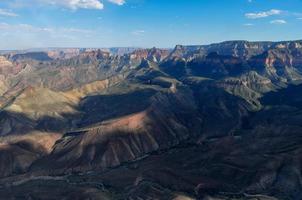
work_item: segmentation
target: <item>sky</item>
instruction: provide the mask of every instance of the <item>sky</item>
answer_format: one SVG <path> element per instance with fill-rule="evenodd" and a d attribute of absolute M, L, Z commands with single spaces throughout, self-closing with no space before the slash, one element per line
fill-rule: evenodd
<path fill-rule="evenodd" d="M 5 50 L 50 47 L 85 47 L 89 48 L 114 47 L 150 47 L 171 48 L 178 44 L 189 45 L 207 44 L 229 40 L 273 41 L 302 39 L 302 0 L 0 0 L 0 49 Z"/>

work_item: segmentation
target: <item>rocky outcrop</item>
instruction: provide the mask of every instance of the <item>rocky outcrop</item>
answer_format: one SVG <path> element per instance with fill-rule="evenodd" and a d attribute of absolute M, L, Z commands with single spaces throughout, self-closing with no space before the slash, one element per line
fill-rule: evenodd
<path fill-rule="evenodd" d="M 151 61 L 158 63 L 165 59 L 169 54 L 169 50 L 163 49 L 158 49 L 154 47 L 155 48 L 149 49 L 142 49 L 136 50 L 130 54 L 130 58 L 133 59 L 137 59 L 141 60 L 143 59 Z"/>
<path fill-rule="evenodd" d="M 15 65 L 3 56 L 0 56 L 0 75 L 2 78 L 2 79 L 6 78 L 10 75 L 15 75 L 19 73 L 22 69 L 22 65 Z"/>
<path fill-rule="evenodd" d="M 15 136 L 13 135 L 2 137 L 0 139 L 0 160 L 2 164 L 0 164 L 0 177 L 10 176 L 14 174 L 18 174 L 26 172 L 33 162 L 38 159 L 45 155 L 49 154 L 56 140 L 60 139 L 60 135 L 55 133 L 46 133 L 34 131 L 24 135 Z"/>

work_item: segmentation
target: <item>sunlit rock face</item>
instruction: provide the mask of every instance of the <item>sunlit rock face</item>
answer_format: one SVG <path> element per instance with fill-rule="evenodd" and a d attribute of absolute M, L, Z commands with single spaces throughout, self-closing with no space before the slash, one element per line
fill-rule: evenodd
<path fill-rule="evenodd" d="M 210 199 L 298 199 L 301 195 L 301 142 L 302 98 L 301 94 L 302 68 L 302 41 L 284 42 L 261 42 L 231 41 L 211 45 L 187 46 L 177 45 L 174 50 L 164 49 L 69 49 L 59 50 L 51 49 L 40 52 L 11 53 L 0 57 L 0 195 L 9 198 L 22 197 L 26 194 L 30 194 L 32 198 L 42 198 L 54 188 L 55 198 L 62 198 L 61 187 L 66 189 L 66 195 L 74 196 L 75 191 L 83 191 L 83 198 L 128 199 Z"/>

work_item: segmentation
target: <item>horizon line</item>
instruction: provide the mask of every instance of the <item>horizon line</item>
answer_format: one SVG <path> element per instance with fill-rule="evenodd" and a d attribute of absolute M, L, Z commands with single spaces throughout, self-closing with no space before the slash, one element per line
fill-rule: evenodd
<path fill-rule="evenodd" d="M 146 49 L 150 49 L 154 48 L 161 49 L 173 49 L 178 46 L 206 46 L 210 45 L 219 44 L 230 42 L 243 42 L 258 43 L 262 42 L 263 43 L 267 42 L 268 43 L 273 43 L 292 42 L 300 42 L 302 41 L 302 37 L 301 39 L 281 40 L 274 40 L 276 41 L 270 40 L 243 40 L 235 40 L 237 39 L 231 40 L 225 40 L 217 42 L 213 42 L 204 44 L 177 44 L 171 47 L 167 47 L 145 46 L 146 47 L 140 46 L 121 46 L 101 47 L 76 47 L 72 46 L 68 47 L 69 46 L 55 47 L 35 47 L 16 49 L 0 49 L 0 51 L 25 51 L 43 49 L 103 49 L 122 48 L 127 48 Z"/>

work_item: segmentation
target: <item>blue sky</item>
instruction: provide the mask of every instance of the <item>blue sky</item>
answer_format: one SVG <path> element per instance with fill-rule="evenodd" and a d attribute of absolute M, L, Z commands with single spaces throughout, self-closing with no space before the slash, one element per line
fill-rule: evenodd
<path fill-rule="evenodd" d="M 119 47 L 123 46 L 146 47 L 172 47 L 178 44 L 205 44 L 229 40 L 289 40 L 302 39 L 302 0 L 0 0 L 0 49 L 21 49 L 43 47 Z"/>

